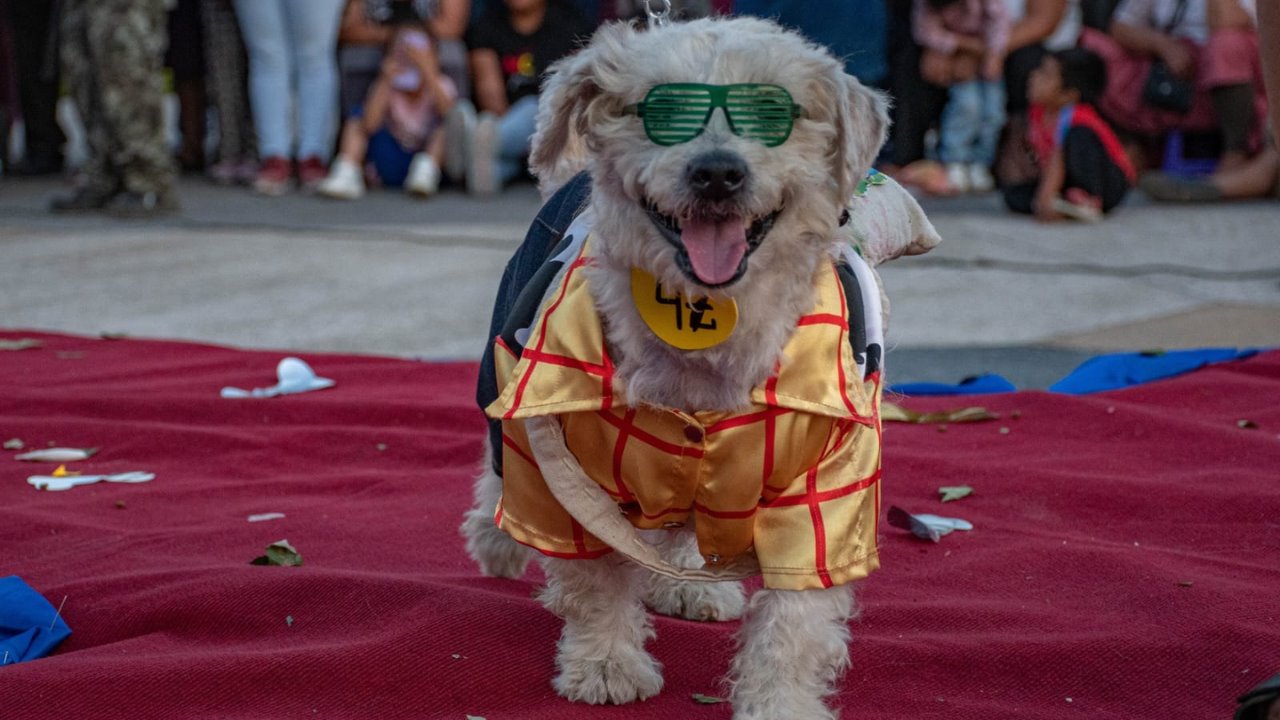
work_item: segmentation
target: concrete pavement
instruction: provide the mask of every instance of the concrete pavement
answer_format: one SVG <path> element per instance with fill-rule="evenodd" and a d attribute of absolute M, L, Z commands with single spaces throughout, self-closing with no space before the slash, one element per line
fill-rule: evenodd
<path fill-rule="evenodd" d="M 483 345 L 495 284 L 539 203 L 532 185 L 516 186 L 496 199 L 476 200 L 452 190 L 423 203 L 391 192 L 375 192 L 361 202 L 343 203 L 299 195 L 270 199 L 188 178 L 181 185 L 183 213 L 157 221 L 125 222 L 97 216 L 53 216 L 44 211 L 49 197 L 65 189 L 59 182 L 0 179 L 0 326 L 95 334 L 106 331 L 276 349 L 353 352 L 437 358 L 475 358 Z M 985 369 L 1006 373 L 1022 386 L 1043 386 L 1095 351 L 1221 345 L 1280 345 L 1280 202 L 1175 208 L 1146 204 L 1139 196 L 1103 224 L 1042 226 L 1004 213 L 994 196 L 925 202 L 945 242 L 930 255 L 896 261 L 882 270 L 894 308 L 889 339 L 897 351 L 894 379 L 954 381 Z"/>

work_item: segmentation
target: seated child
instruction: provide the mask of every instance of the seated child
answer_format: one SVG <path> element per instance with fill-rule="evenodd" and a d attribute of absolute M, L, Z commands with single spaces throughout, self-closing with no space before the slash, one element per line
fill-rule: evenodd
<path fill-rule="evenodd" d="M 396 26 L 378 78 L 371 87 L 362 108 L 356 108 L 344 124 L 338 154 L 327 177 L 316 189 L 321 195 L 341 199 L 361 198 L 365 191 L 363 164 L 368 160 L 384 186 L 403 186 L 406 191 L 423 196 L 431 195 L 438 189 L 444 152 L 444 119 L 457 98 L 451 79 L 443 75 L 424 21 L 414 8 L 414 3 L 403 0 L 393 0 L 391 23 Z"/>
<path fill-rule="evenodd" d="M 939 131 L 939 157 L 946 166 L 947 181 L 951 192 L 988 192 L 995 187 L 990 168 L 994 164 L 999 136 L 1005 122 L 1005 95 L 1002 75 L 1010 27 L 1010 17 L 1003 0 L 914 0 L 913 34 L 923 50 L 920 61 L 921 76 L 930 83 L 950 88 Z"/>
<path fill-rule="evenodd" d="M 1136 179 L 1136 173 L 1120 142 L 1108 124 L 1097 114 L 1093 105 L 1106 86 L 1106 66 L 1100 57 L 1085 49 L 1073 48 L 1048 54 L 1030 77 L 1028 85 L 1029 113 L 1028 141 L 1035 152 L 1040 172 L 1039 180 L 1004 188 L 1006 206 L 1015 212 L 1035 215 L 1040 221 L 1054 221 L 1064 217 L 1091 222 L 1097 221 L 1120 203 Z"/>

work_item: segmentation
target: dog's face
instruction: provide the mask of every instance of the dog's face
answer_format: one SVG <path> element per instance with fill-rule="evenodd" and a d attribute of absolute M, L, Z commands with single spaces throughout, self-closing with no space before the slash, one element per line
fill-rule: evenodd
<path fill-rule="evenodd" d="M 843 65 L 819 47 L 769 21 L 741 19 L 687 22 L 646 31 L 618 23 L 601 29 L 587 48 L 556 66 L 543 96 L 530 165 L 543 181 L 587 166 L 592 172 L 596 205 L 630 231 L 626 242 L 606 244 L 603 250 L 622 266 L 641 267 L 683 292 L 736 294 L 752 282 L 754 269 L 798 257 L 813 258 L 831 243 L 843 208 L 882 144 L 887 126 L 885 100 L 844 73 Z M 689 91 L 690 83 L 710 87 Z"/>

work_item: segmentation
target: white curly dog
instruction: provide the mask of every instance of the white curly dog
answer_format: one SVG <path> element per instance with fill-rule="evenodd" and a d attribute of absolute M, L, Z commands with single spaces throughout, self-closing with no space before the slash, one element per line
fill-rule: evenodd
<path fill-rule="evenodd" d="M 617 22 L 600 29 L 586 48 L 555 65 L 543 93 L 530 164 L 546 196 L 584 170 L 591 179 L 592 246 L 587 278 L 614 370 L 613 383 L 629 407 L 731 412 L 752 406 L 752 395 L 776 370 L 801 317 L 815 306 L 815 277 L 854 246 L 870 267 L 904 254 L 925 253 L 940 240 L 913 197 L 882 175 L 868 191 L 864 181 L 888 128 L 886 100 L 851 77 L 830 53 L 769 21 L 738 18 L 702 20 L 644 29 Z M 652 573 L 616 551 L 589 560 L 540 556 L 548 583 L 540 598 L 566 623 L 558 647 L 555 690 L 566 699 L 588 703 L 627 703 L 652 697 L 662 688 L 661 666 L 644 648 L 655 632 L 644 605 L 660 613 L 704 621 L 727 621 L 745 615 L 730 672 L 730 694 L 736 720 L 823 719 L 837 717 L 826 701 L 849 662 L 849 621 L 857 612 L 851 583 L 799 590 L 764 588 L 746 601 L 739 582 L 682 578 Z M 738 322 L 730 337 L 707 349 L 679 349 L 657 335 L 636 310 L 631 278 L 636 267 L 656 277 L 668 291 L 737 303 Z M 494 524 L 504 482 L 487 462 L 462 528 L 469 552 L 487 576 L 518 577 L 536 554 Z M 700 551 L 695 512 L 681 528 L 646 530 L 645 542 L 673 566 L 697 574 L 709 557 Z M 538 460 L 566 455 L 562 437 L 531 432 L 529 441 Z M 873 321 L 883 325 L 888 305 L 883 301 Z M 787 118 L 776 116 L 777 102 L 787 107 Z M 874 294 L 884 295 L 876 275 Z"/>

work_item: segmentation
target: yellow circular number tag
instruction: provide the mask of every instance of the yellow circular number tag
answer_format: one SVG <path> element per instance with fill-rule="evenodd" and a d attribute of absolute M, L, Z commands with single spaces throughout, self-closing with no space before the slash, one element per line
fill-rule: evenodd
<path fill-rule="evenodd" d="M 713 300 L 706 295 L 692 300 L 677 292 L 667 290 L 651 274 L 634 267 L 630 275 L 633 299 L 642 318 L 655 335 L 673 347 L 685 350 L 705 349 L 724 342 L 733 333 L 738 317 L 737 303 L 731 298 Z"/>

